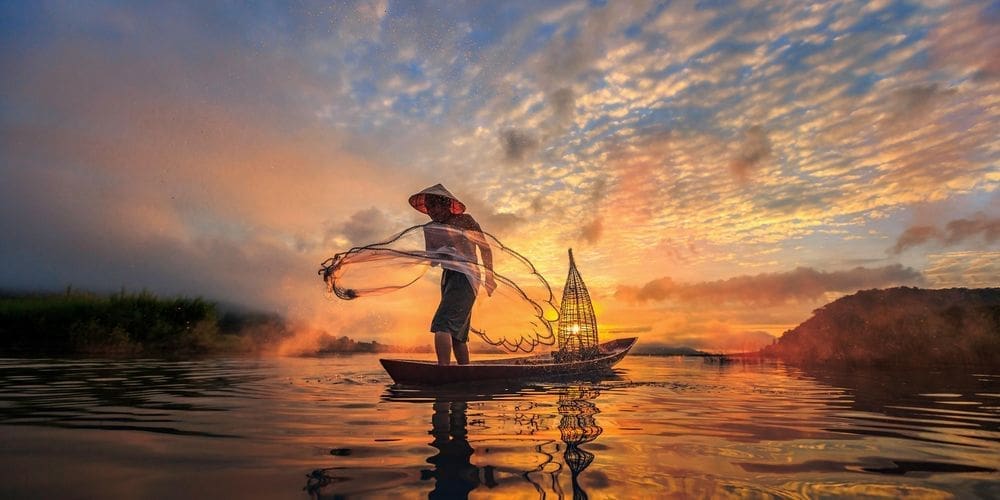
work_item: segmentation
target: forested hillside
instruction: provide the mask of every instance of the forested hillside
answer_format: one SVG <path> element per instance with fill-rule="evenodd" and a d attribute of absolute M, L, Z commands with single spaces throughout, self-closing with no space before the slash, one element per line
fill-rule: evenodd
<path fill-rule="evenodd" d="M 843 297 L 815 311 L 812 317 L 797 327 L 788 331 L 773 345 L 762 350 L 764 355 L 778 357 L 793 363 L 835 363 L 869 365 L 996 364 L 1000 358 L 1000 288 L 968 289 L 961 288 L 933 290 L 902 287 L 882 290 L 867 290 Z"/>

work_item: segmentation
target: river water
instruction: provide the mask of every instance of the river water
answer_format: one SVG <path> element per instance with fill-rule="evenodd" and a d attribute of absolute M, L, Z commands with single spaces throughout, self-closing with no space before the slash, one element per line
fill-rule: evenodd
<path fill-rule="evenodd" d="M 748 498 L 853 497 L 1000 498 L 1000 368 L 947 372 L 812 371 L 775 364 L 713 364 L 697 358 L 627 356 L 613 375 L 591 380 L 428 390 L 394 387 L 373 354 L 314 358 L 214 359 L 181 362 L 158 360 L 0 360 L 0 498 L 562 498 Z"/>

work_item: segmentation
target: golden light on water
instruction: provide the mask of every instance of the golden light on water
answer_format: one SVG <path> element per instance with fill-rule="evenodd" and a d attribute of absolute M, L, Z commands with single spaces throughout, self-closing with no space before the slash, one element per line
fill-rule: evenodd
<path fill-rule="evenodd" d="M 7 2 L 1 11 L 0 200 L 16 210 L 0 210 L 0 290 L 138 290 L 192 296 L 286 317 L 293 336 L 273 351 L 308 355 L 339 337 L 400 347 L 432 347 L 429 324 L 441 297 L 438 267 L 402 291 L 351 301 L 326 302 L 314 266 L 335 253 L 380 241 L 427 219 L 407 205 L 409 194 L 440 181 L 462 200 L 484 229 L 528 261 L 547 282 L 507 275 L 529 296 L 560 298 L 566 247 L 574 247 L 603 339 L 638 336 L 638 350 L 621 362 L 618 376 L 580 387 L 536 385 L 502 393 L 413 392 L 393 387 L 373 355 L 222 360 L 35 363 L 6 358 L 0 367 L 0 415 L 7 440 L 0 449 L 0 497 L 29 498 L 70 494 L 96 498 L 231 496 L 301 497 L 303 475 L 321 468 L 330 477 L 324 493 L 410 498 L 479 474 L 475 497 L 533 497 L 545 486 L 556 498 L 579 487 L 593 497 L 986 496 L 997 487 L 997 374 L 841 372 L 748 362 L 638 356 L 681 346 L 714 353 L 755 351 L 839 297 L 878 287 L 1000 287 L 998 143 L 997 2 L 700 2 L 689 0 L 638 2 L 484 2 L 356 0 L 308 8 L 282 1 L 251 9 L 240 4 L 97 2 Z M 514 336 L 536 312 L 516 292 L 478 298 L 472 325 Z M 537 323 L 576 340 L 591 334 L 589 321 L 546 310 Z M 503 355 L 474 337 L 473 361 Z M 383 270 L 392 283 L 416 278 L 409 268 Z M 575 471 L 567 453 L 595 459 Z M 88 265 L 51 267 L 81 254 Z"/>

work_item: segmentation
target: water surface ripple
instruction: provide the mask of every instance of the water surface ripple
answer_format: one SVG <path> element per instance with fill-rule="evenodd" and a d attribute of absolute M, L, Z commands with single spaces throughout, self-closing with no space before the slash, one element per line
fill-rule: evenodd
<path fill-rule="evenodd" d="M 69 492 L 76 498 L 191 498 L 247 496 L 272 498 L 467 497 L 587 498 L 648 496 L 802 498 L 837 496 L 1000 497 L 1000 375 L 989 370 L 943 371 L 806 370 L 775 364 L 708 364 L 697 358 L 628 357 L 613 375 L 587 380 L 425 389 L 392 385 L 373 354 L 316 358 L 214 359 L 181 362 L 150 359 L 126 360 L 0 359 L 1 498 L 38 498 Z"/>

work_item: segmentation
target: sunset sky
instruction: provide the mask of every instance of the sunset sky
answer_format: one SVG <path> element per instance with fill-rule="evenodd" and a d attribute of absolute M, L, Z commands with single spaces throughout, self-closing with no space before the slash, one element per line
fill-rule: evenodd
<path fill-rule="evenodd" d="M 368 298 L 349 302 L 327 300 L 316 271 L 324 258 L 427 220 L 407 205 L 407 196 L 439 181 L 458 196 L 487 231 L 534 262 L 560 295 L 570 246 L 596 303 L 603 339 L 637 331 L 643 341 L 721 349 L 756 347 L 807 318 L 814 308 L 860 289 L 907 285 L 933 288 L 1000 286 L 1000 3 L 996 2 L 768 1 L 397 2 L 233 3 L 197 2 L 3 2 L 0 6 L 0 286 L 4 290 L 121 289 L 187 294 L 281 312 L 333 333 L 393 343 L 422 343 L 437 297 Z"/>

